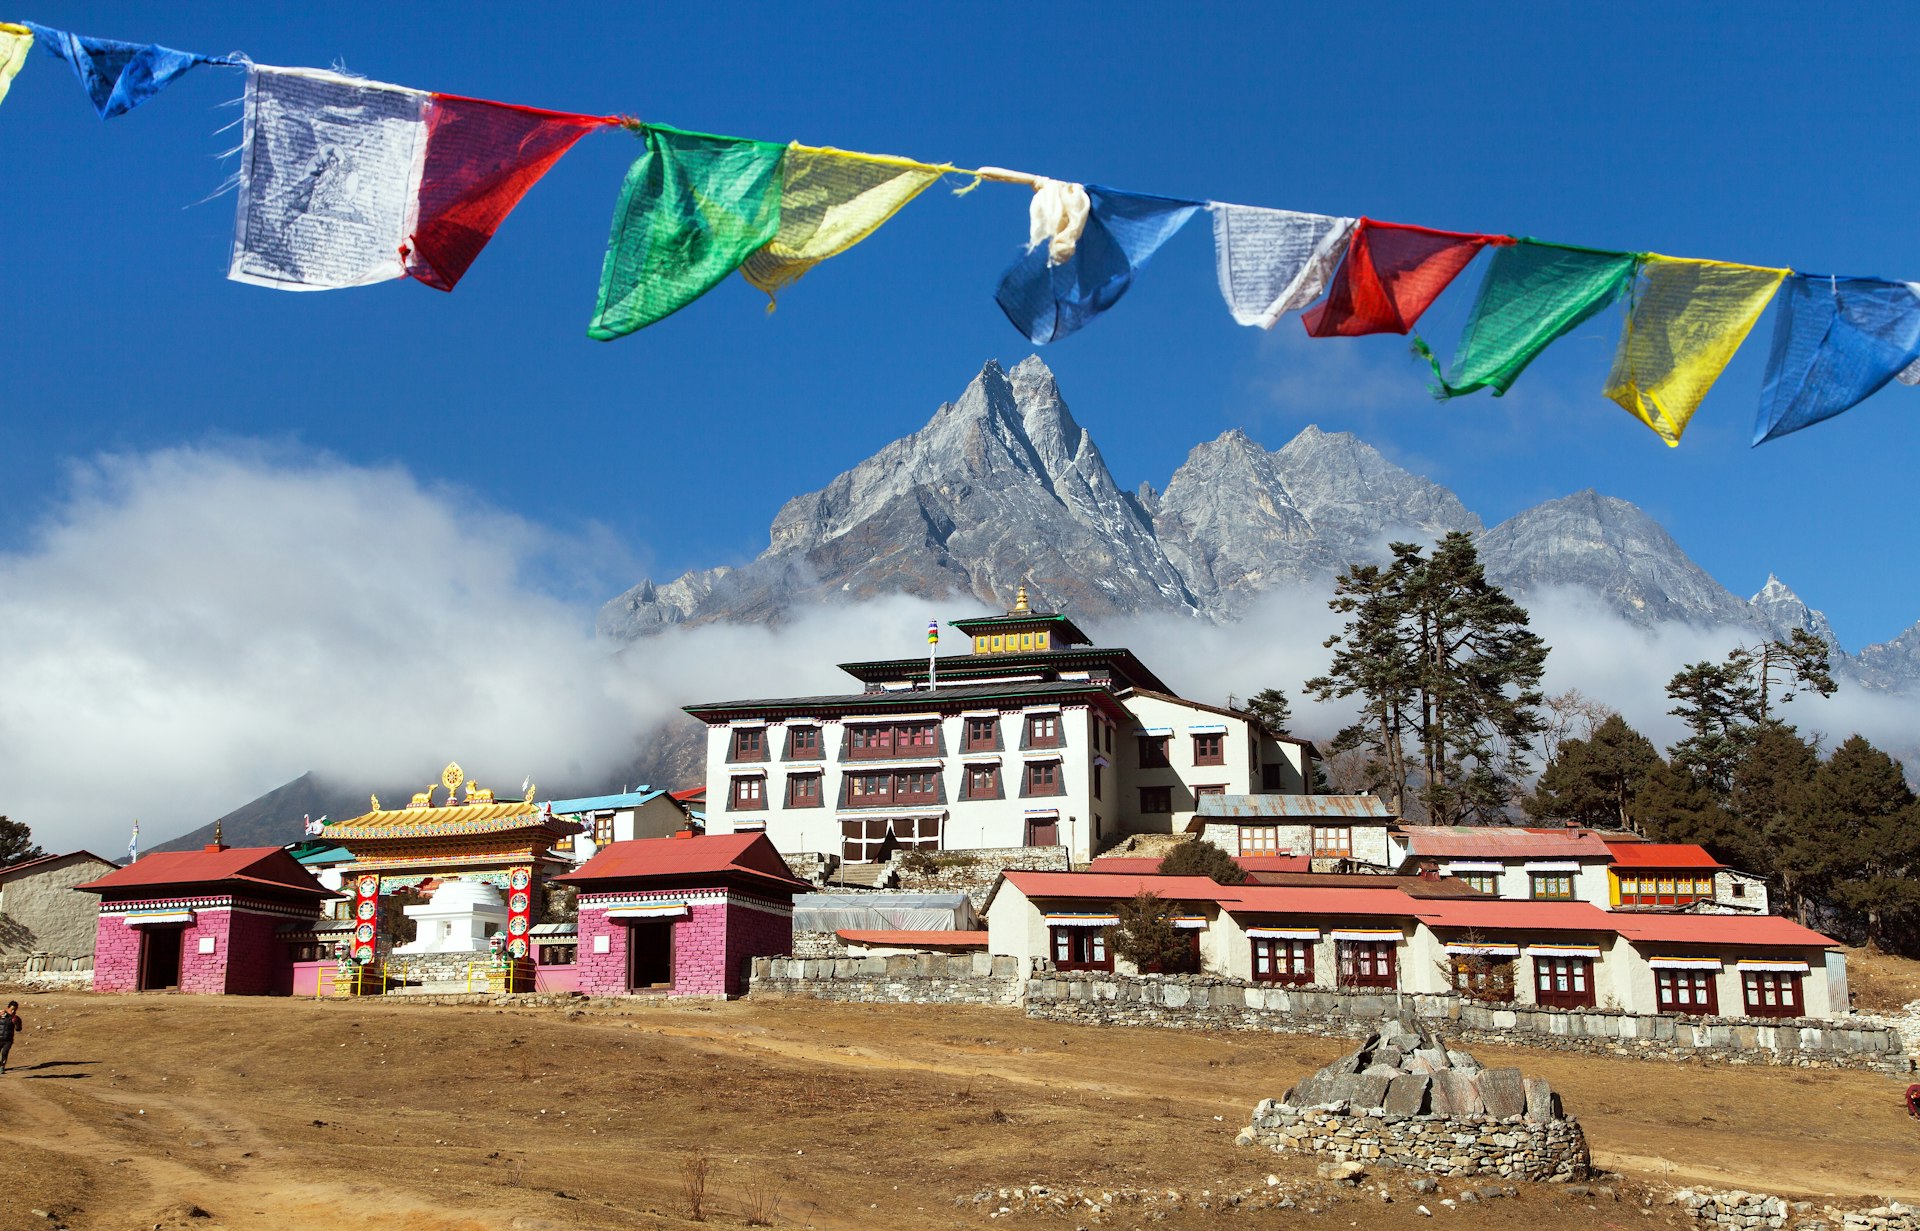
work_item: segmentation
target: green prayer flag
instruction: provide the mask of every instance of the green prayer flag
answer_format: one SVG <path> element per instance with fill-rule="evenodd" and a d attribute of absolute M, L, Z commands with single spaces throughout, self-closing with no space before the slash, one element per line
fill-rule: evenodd
<path fill-rule="evenodd" d="M 1550 344 L 1598 312 L 1627 288 L 1638 260 L 1633 254 L 1587 249 L 1523 239 L 1494 251 L 1455 351 L 1450 379 L 1422 342 L 1419 346 L 1431 363 L 1439 383 L 1434 394 L 1442 399 L 1492 387 L 1496 397 L 1506 392 L 1530 362 Z"/>
<path fill-rule="evenodd" d="M 774 238 L 779 229 L 784 145 L 688 132 L 651 124 L 640 133 L 647 149 L 630 167 L 615 212 L 590 336 L 601 341 L 625 336 L 662 319 L 695 300 L 733 272 L 748 256 Z"/>

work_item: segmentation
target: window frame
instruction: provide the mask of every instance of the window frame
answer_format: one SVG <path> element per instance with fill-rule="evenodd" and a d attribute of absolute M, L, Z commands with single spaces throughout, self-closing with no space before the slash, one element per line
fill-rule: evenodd
<path fill-rule="evenodd" d="M 977 800 L 996 800 L 1005 798 L 1003 790 L 999 763 L 995 762 L 989 764 L 975 763 L 961 765 L 961 799 L 966 801 Z M 987 776 L 987 789 L 975 790 L 974 776 L 983 773 Z"/>
<path fill-rule="evenodd" d="M 740 811 L 763 811 L 767 806 L 764 774 L 745 774 L 732 777 L 729 793 L 729 810 Z M 751 786 L 751 792 L 743 789 Z"/>
<path fill-rule="evenodd" d="M 1200 732 L 1191 734 L 1193 758 L 1193 766 L 1222 766 L 1226 765 L 1225 752 L 1225 732 Z M 1207 745 L 1209 750 L 1203 750 L 1203 742 Z"/>
<path fill-rule="evenodd" d="M 1104 928 L 1062 926 L 1050 926 L 1049 954 L 1057 970 L 1066 971 L 1082 970 L 1111 972 L 1114 968 L 1114 956 Z"/>
<path fill-rule="evenodd" d="M 1487 871 L 1474 871 L 1472 872 L 1448 872 L 1449 878 L 1455 880 L 1490 896 L 1498 896 L 1500 888 L 1500 873 Z"/>
<path fill-rule="evenodd" d="M 1002 747 L 1000 737 L 1000 720 L 996 717 L 973 716 L 962 719 L 962 752 L 1000 751 Z M 976 733 L 977 727 L 985 730 Z"/>
<path fill-rule="evenodd" d="M 1170 746 L 1171 736 L 1139 735 L 1138 740 L 1138 764 L 1140 769 L 1171 769 Z"/>
<path fill-rule="evenodd" d="M 1554 954 L 1532 954 L 1534 1001 L 1541 1006 L 1569 1010 L 1597 1008 L 1597 991 L 1594 978 L 1596 962 L 1594 958 L 1578 955 Z M 1553 986 L 1556 979 L 1569 985 L 1565 990 Z"/>
<path fill-rule="evenodd" d="M 1663 967 L 1655 967 L 1656 1011 L 1689 1016 L 1714 1016 L 1718 1014 L 1718 970 Z M 1695 993 L 1690 1004 L 1679 994 L 1682 990 Z"/>
<path fill-rule="evenodd" d="M 1353 858 L 1353 827 L 1349 825 L 1315 825 L 1311 826 L 1312 858 Z"/>
<path fill-rule="evenodd" d="M 1390 940 L 1368 941 L 1336 939 L 1336 972 L 1339 988 L 1371 988 L 1397 989 L 1398 971 L 1397 942 Z M 1385 971 L 1381 971 L 1383 960 Z"/>
<path fill-rule="evenodd" d="M 1238 856 L 1277 856 L 1283 854 L 1280 844 L 1280 825 L 1238 827 L 1237 840 Z M 1258 837 L 1250 838 L 1250 835 L 1264 835 L 1270 842 Z"/>
<path fill-rule="evenodd" d="M 938 770 L 921 769 L 917 770 L 899 770 L 892 773 L 891 797 L 895 803 L 904 805 L 939 802 L 941 776 Z M 925 780 L 922 789 L 908 789 L 908 779 Z M 917 780 L 914 786 L 922 787 Z"/>
<path fill-rule="evenodd" d="M 1143 786 L 1138 788 L 1140 800 L 1139 813 L 1143 815 L 1172 815 L 1172 788 L 1167 786 Z M 1158 807 L 1151 806 L 1152 803 L 1159 803 Z"/>
<path fill-rule="evenodd" d="M 1048 797 L 1065 795 L 1064 764 L 1060 759 L 1026 761 L 1023 765 L 1021 797 Z M 1043 770 L 1052 782 L 1041 782 L 1038 776 Z"/>
<path fill-rule="evenodd" d="M 805 808 L 824 807 L 824 774 L 816 772 L 788 774 L 786 781 L 785 806 L 791 808 Z M 802 784 L 811 784 L 811 791 L 804 794 L 795 789 Z"/>
<path fill-rule="evenodd" d="M 1024 715 L 1022 749 L 1052 749 L 1065 747 L 1063 715 L 1057 711 Z"/>
<path fill-rule="evenodd" d="M 1314 954 L 1317 944 L 1315 940 L 1257 937 L 1251 939 L 1251 969 L 1253 981 L 1288 986 L 1311 986 L 1314 979 Z"/>
<path fill-rule="evenodd" d="M 787 732 L 787 743 L 785 759 L 800 761 L 824 760 L 824 736 L 821 726 L 811 724 L 789 725 Z M 810 738 L 812 749 L 810 753 L 799 746 L 803 739 Z"/>
<path fill-rule="evenodd" d="M 1517 998 L 1517 958 L 1482 956 L 1471 954 L 1448 954 L 1448 973 L 1452 989 L 1463 998 L 1490 1004 L 1512 1004 Z M 1504 991 L 1495 984 L 1503 969 L 1507 981 Z"/>
<path fill-rule="evenodd" d="M 1529 871 L 1529 901 L 1577 901 L 1576 890 L 1578 873 L 1574 871 Z M 1541 887 L 1543 881 L 1548 882 L 1565 882 L 1565 893 L 1552 892 L 1543 893 Z"/>
<path fill-rule="evenodd" d="M 738 763 L 757 763 L 767 761 L 767 728 L 762 727 L 732 727 L 730 734 L 728 761 Z"/>
<path fill-rule="evenodd" d="M 1744 1016 L 1772 1018 L 1794 1018 L 1806 1016 L 1804 994 L 1805 972 L 1740 970 Z M 1756 998 L 1756 992 L 1769 988 L 1778 999 L 1778 1003 L 1770 1005 Z"/>

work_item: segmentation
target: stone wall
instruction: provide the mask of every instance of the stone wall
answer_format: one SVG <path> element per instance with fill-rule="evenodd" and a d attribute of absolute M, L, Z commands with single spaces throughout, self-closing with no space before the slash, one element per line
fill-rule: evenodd
<path fill-rule="evenodd" d="M 1448 1176 L 1492 1176 L 1539 1181 L 1583 1179 L 1589 1172 L 1589 1154 L 1579 1123 L 1569 1118 L 1535 1121 L 1519 1115 L 1498 1119 L 1491 1116 L 1454 1117 L 1437 1115 L 1393 1116 L 1377 1108 L 1350 1112 L 1344 1103 L 1315 1108 L 1298 1108 L 1268 1100 L 1257 1107 L 1253 1123 L 1240 1140 L 1286 1152 L 1305 1153 L 1340 1161 L 1382 1164 Z"/>
<path fill-rule="evenodd" d="M 1683 1188 L 1674 1192 L 1668 1201 L 1685 1209 L 1697 1223 L 1730 1231 L 1748 1231 L 1753 1228 L 1792 1228 L 1796 1231 L 1920 1231 L 1920 1211 L 1896 1201 L 1865 1209 L 1847 1210 L 1805 1201 L 1790 1201 L 1778 1196 L 1744 1191 Z"/>
<path fill-rule="evenodd" d="M 841 861 L 838 856 L 819 852 L 802 852 L 783 855 L 784 862 L 796 877 L 815 886 L 823 885 L 831 874 L 837 869 Z"/>
<path fill-rule="evenodd" d="M 888 866 L 889 881 L 884 874 L 881 880 L 902 892 L 929 893 L 966 893 L 978 911 L 1002 870 L 1039 871 L 1064 871 L 1070 868 L 1069 850 L 1063 846 L 1035 847 L 956 849 L 929 853 L 937 866 L 930 872 L 910 871 L 910 866 L 919 862 L 911 857 L 914 853 L 895 854 Z"/>
<path fill-rule="evenodd" d="M 751 995 L 772 997 L 791 996 L 842 1002 L 1017 1005 L 1025 974 L 1024 963 L 1018 958 L 977 953 L 956 955 L 932 954 L 830 959 L 758 958 L 752 964 Z"/>
<path fill-rule="evenodd" d="M 1674 1015 L 1634 1015 L 1608 1010 L 1571 1011 L 1477 1003 L 1449 994 L 1363 993 L 1317 988 L 1300 989 L 1252 984 L 1210 976 L 1130 976 L 1096 972 L 1043 972 L 1026 982 L 1024 1000 L 1028 1017 L 1086 1023 L 1267 1031 L 1353 1037 L 1367 1034 L 1385 1015 L 1403 1014 L 1443 1026 L 1449 1037 L 1460 1041 L 1503 1043 L 1659 1060 L 1708 1059 L 1807 1067 L 1842 1067 L 1906 1073 L 1914 1068 L 1897 1031 L 1871 1024 L 1685 1018 Z"/>
<path fill-rule="evenodd" d="M 789 956 L 800 958 L 842 958 L 848 956 L 847 947 L 834 931 L 799 930 L 793 931 L 793 941 Z"/>
<path fill-rule="evenodd" d="M 114 866 L 91 856 L 77 854 L 16 874 L 0 890 L 0 970 L 66 971 L 90 969 L 100 901 L 96 895 L 75 890 L 73 886 L 112 872 Z"/>

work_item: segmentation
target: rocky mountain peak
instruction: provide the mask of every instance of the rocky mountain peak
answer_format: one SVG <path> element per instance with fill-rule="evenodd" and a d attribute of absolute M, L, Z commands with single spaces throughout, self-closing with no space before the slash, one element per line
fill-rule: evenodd
<path fill-rule="evenodd" d="M 1774 636 L 1785 637 L 1796 629 L 1804 629 L 1819 638 L 1831 648 L 1838 648 L 1837 638 L 1824 614 L 1809 607 L 1791 588 L 1770 572 L 1766 584 L 1748 601 Z"/>

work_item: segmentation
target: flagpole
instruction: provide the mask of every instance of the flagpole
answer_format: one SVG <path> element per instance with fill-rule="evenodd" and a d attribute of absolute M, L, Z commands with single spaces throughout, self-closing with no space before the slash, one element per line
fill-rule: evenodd
<path fill-rule="evenodd" d="M 139 827 L 137 817 L 132 821 L 132 830 L 128 850 L 128 863 L 137 862 L 138 854 L 138 847 Z"/>
<path fill-rule="evenodd" d="M 929 655 L 929 690 L 937 688 L 937 647 L 939 636 L 937 620 L 929 622 L 928 629 Z"/>

